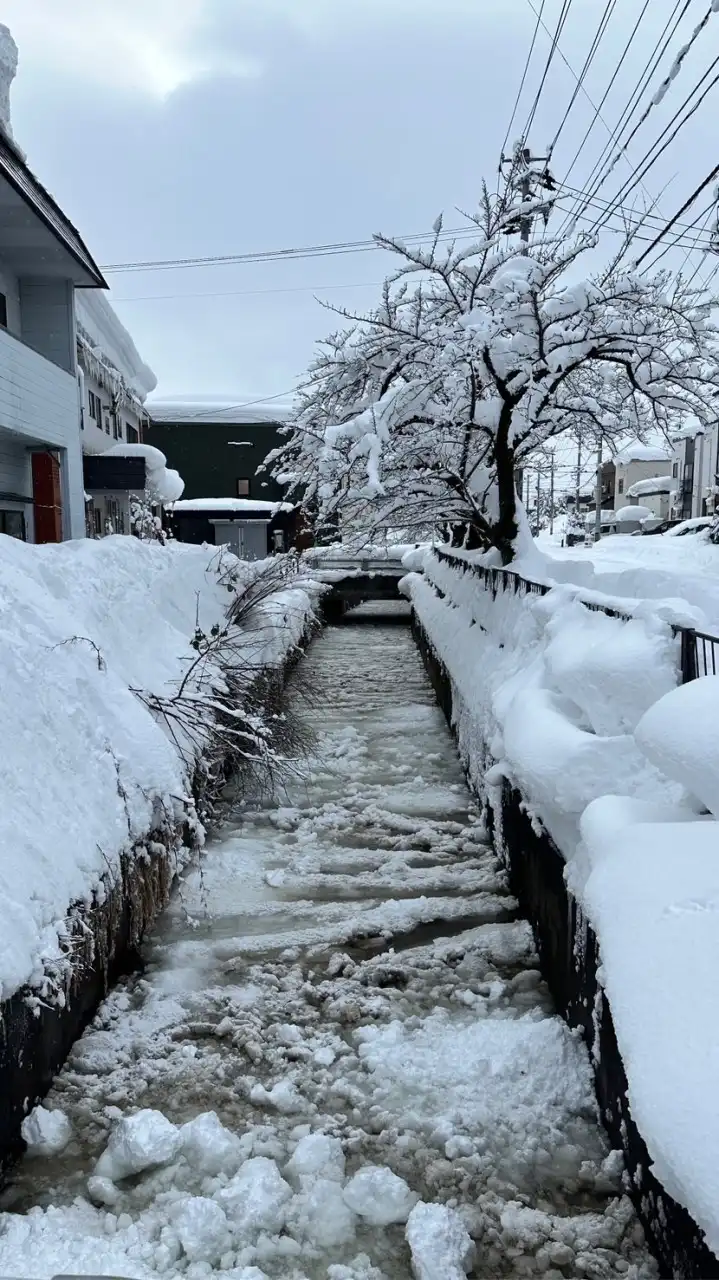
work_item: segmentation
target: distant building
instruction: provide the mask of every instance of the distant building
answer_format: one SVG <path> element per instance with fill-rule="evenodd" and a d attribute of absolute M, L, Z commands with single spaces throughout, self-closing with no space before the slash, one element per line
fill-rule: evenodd
<path fill-rule="evenodd" d="M 719 423 L 706 429 L 698 423 L 694 426 L 686 428 L 674 438 L 673 445 L 672 474 L 674 482 L 674 502 L 672 514 L 678 519 L 682 520 L 712 515 L 719 509 Z"/>
<path fill-rule="evenodd" d="M 601 509 L 612 511 L 626 506 L 629 489 L 638 482 L 661 475 L 670 475 L 672 467 L 672 458 L 667 448 L 660 446 L 646 445 L 636 441 L 626 446 L 612 459 L 604 463 L 601 470 Z"/>
<path fill-rule="evenodd" d="M 231 498 L 181 499 L 168 510 L 167 522 L 173 535 L 178 541 L 198 544 L 225 545 L 243 560 L 263 559 L 269 555 L 287 550 L 296 540 L 296 508 L 289 504 L 251 499 Z"/>
<path fill-rule="evenodd" d="M 284 438 L 279 433 L 285 413 L 270 405 L 245 406 L 215 399 L 162 401 L 149 399 L 147 406 L 150 417 L 145 439 L 166 454 L 169 466 L 178 470 L 185 481 L 184 499 L 248 499 L 263 502 L 278 502 L 284 499 L 284 489 L 268 474 L 256 475 L 269 452 L 282 443 Z"/>

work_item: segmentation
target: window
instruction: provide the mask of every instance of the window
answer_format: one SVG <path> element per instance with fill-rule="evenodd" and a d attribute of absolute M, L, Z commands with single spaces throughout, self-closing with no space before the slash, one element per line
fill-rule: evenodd
<path fill-rule="evenodd" d="M 106 434 L 110 434 L 111 429 L 110 416 L 109 409 L 105 408 L 103 410 L 104 423 L 104 427 Z"/>
<path fill-rule="evenodd" d="M 672 469 L 672 478 L 678 478 L 679 470 L 679 465 L 678 461 L 674 461 Z"/>
<path fill-rule="evenodd" d="M 7 301 L 5 293 L 0 293 L 0 326 L 3 328 L 7 328 Z"/>
<path fill-rule="evenodd" d="M 101 408 L 99 400 L 93 392 L 89 390 L 88 394 L 89 406 L 89 417 L 94 420 L 100 426 Z"/>
<path fill-rule="evenodd" d="M 8 536 L 25 541 L 26 539 L 25 517 L 23 512 L 10 510 L 0 510 L 0 532 Z"/>
<path fill-rule="evenodd" d="M 93 509 L 94 536 L 100 538 L 103 532 L 102 523 L 102 512 L 98 506 L 94 506 Z"/>
<path fill-rule="evenodd" d="M 249 479 L 243 478 L 238 478 L 236 482 L 237 497 L 241 498 L 250 496 L 250 484 Z"/>
<path fill-rule="evenodd" d="M 126 438 L 129 443 L 137 443 L 139 439 L 138 431 L 130 423 L 126 423 Z"/>
<path fill-rule="evenodd" d="M 618 494 L 622 494 L 624 490 L 624 480 L 623 478 L 618 480 Z"/>
<path fill-rule="evenodd" d="M 117 440 L 120 436 L 120 420 L 116 412 L 113 411 L 111 416 L 112 416 L 113 437 Z"/>

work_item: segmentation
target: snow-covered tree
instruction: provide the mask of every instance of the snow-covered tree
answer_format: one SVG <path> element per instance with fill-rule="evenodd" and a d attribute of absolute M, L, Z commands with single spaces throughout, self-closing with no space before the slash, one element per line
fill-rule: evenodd
<path fill-rule="evenodd" d="M 518 212 L 485 190 L 475 223 L 479 239 L 467 248 L 443 244 L 441 218 L 429 250 L 378 237 L 378 244 L 396 254 L 399 269 L 386 281 L 379 306 L 365 315 L 339 312 L 348 325 L 327 340 L 309 371 L 286 442 L 269 460 L 273 470 L 323 518 L 371 531 L 399 524 L 420 534 L 430 528 L 461 529 L 468 545 L 497 548 L 505 564 L 513 558 L 520 529 L 526 528 L 516 490 L 515 472 L 548 442 L 572 429 L 611 440 L 652 428 L 665 430 L 686 412 L 705 420 L 716 419 L 713 397 L 719 371 L 708 301 L 681 281 L 673 285 L 667 273 L 644 277 L 614 262 L 601 277 L 582 276 L 582 258 L 597 242 L 584 234 L 567 241 L 548 237 L 532 241 L 522 253 L 507 239 L 507 228 Z"/>
<path fill-rule="evenodd" d="M 166 535 L 163 528 L 161 515 L 156 514 L 156 509 L 159 505 L 159 498 L 152 490 L 147 489 L 141 494 L 132 494 L 130 498 L 130 513 L 131 531 L 139 539 L 146 542 L 159 542 L 163 545 L 166 541 Z"/>

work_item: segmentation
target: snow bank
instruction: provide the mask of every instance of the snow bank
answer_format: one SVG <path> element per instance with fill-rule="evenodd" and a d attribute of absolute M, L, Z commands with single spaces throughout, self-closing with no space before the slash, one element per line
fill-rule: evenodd
<path fill-rule="evenodd" d="M 613 518 L 614 522 L 619 524 L 632 523 L 641 523 L 644 519 L 651 518 L 654 514 L 650 508 L 637 504 L 633 504 L 615 510 Z"/>
<path fill-rule="evenodd" d="M 0 766 L 0 848 L 0 998 L 5 999 L 26 983 L 47 992 L 47 973 L 65 969 L 66 916 L 72 903 L 90 903 L 106 876 L 118 876 L 121 854 L 147 835 L 163 812 L 178 818 L 186 813 L 189 779 L 176 745 L 132 689 L 164 695 L 174 692 L 195 653 L 190 644 L 197 624 L 206 632 L 223 620 L 230 596 L 218 579 L 218 551 L 176 544 L 163 548 L 122 536 L 38 547 L 0 536 L 0 710 L 4 749 Z M 260 637 L 247 636 L 249 661 L 277 663 L 300 636 L 312 605 L 306 592 L 298 588 L 277 594 L 265 604 Z M 240 581 L 259 570 L 232 559 Z"/>
<path fill-rule="evenodd" d="M 657 1178 L 704 1230 L 710 1248 L 719 1253 L 719 1177 L 715 1157 L 719 1136 L 714 1086 L 719 1068 L 719 998 L 716 991 L 719 945 L 716 928 L 719 821 L 719 677 L 706 677 L 678 688 L 678 641 L 649 605 L 632 601 L 635 617 L 615 618 L 586 608 L 574 587 L 556 587 L 544 596 L 498 592 L 495 600 L 475 576 L 428 556 L 423 575 L 410 574 L 403 584 L 433 645 L 452 679 L 460 746 L 476 785 L 497 799 L 495 788 L 506 776 L 521 792 L 531 814 L 540 818 L 568 859 L 566 877 L 599 937 L 603 978 L 628 1079 L 632 1116 L 646 1142 Z M 405 1045 L 403 1060 L 414 1064 L 418 1050 Z M 640 586 L 643 570 L 637 564 L 633 581 Z M 588 581 L 595 581 L 592 564 L 586 564 Z"/>

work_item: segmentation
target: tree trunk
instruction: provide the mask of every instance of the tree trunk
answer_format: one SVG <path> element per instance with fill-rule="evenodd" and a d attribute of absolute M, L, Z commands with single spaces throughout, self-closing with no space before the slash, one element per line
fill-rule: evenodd
<path fill-rule="evenodd" d="M 495 460 L 498 496 L 498 518 L 493 530 L 494 544 L 500 552 L 503 565 L 508 565 L 515 556 L 515 544 L 518 533 L 517 510 L 517 497 L 514 449 L 508 444 L 508 432 L 511 410 L 507 415 L 508 422 L 500 424 L 495 447 Z"/>

